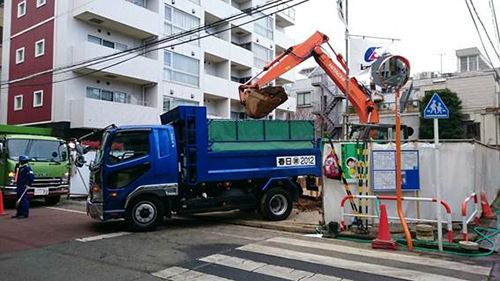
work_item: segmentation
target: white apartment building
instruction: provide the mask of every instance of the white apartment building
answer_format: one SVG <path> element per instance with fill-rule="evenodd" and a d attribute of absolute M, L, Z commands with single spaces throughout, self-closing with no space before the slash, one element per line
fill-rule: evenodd
<path fill-rule="evenodd" d="M 244 109 L 239 103 L 238 86 L 260 71 L 265 64 L 294 43 L 290 36 L 286 35 L 285 29 L 295 23 L 295 11 L 291 8 L 272 15 L 284 5 L 235 21 L 226 21 L 215 29 L 206 31 L 159 45 L 163 46 L 178 45 L 156 50 L 157 45 L 143 52 L 138 52 L 105 62 L 84 65 L 70 71 L 45 75 L 2 88 L 0 99 L 0 124 L 49 125 L 64 129 L 80 129 L 101 128 L 113 123 L 117 125 L 159 123 L 159 115 L 179 105 L 206 105 L 210 118 L 245 118 Z M 140 46 L 146 43 L 165 38 L 173 34 L 216 22 L 255 6 L 265 4 L 268 0 L 12 0 L 5 3 L 5 17 L 2 81 L 10 81 L 55 68 L 71 65 Z M 268 118 L 285 119 L 288 113 L 295 111 L 296 99 L 291 96 L 288 101 L 273 112 Z M 276 80 L 277 86 L 293 82 L 295 74 L 291 71 Z M 267 14 L 271 16 L 242 26 L 237 25 Z M 189 42 L 183 41 L 200 37 L 211 34 L 206 38 Z M 115 65 L 127 58 L 131 60 Z"/>

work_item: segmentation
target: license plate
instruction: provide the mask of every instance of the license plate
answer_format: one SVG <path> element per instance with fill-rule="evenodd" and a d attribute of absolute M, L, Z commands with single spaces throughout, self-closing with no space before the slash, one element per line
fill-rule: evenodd
<path fill-rule="evenodd" d="M 49 193 L 49 189 L 47 188 L 35 188 L 34 191 L 34 195 L 37 196 L 41 196 L 48 195 Z"/>
<path fill-rule="evenodd" d="M 281 156 L 276 158 L 277 163 L 277 167 L 284 167 L 303 166 L 315 166 L 316 164 L 316 159 L 314 155 L 308 155 L 306 156 Z"/>

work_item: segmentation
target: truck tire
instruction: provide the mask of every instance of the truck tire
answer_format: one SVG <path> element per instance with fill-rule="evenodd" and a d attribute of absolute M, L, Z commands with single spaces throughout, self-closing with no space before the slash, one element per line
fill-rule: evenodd
<path fill-rule="evenodd" d="M 45 200 L 45 204 L 50 206 L 58 204 L 60 200 L 60 196 L 54 196 L 52 197 L 45 197 L 44 202 Z"/>
<path fill-rule="evenodd" d="M 268 220 L 273 221 L 285 220 L 289 216 L 292 211 L 293 207 L 293 199 L 290 193 L 285 189 L 281 187 L 274 187 L 269 190 L 263 195 L 261 199 L 259 208 L 259 212 L 264 218 Z"/>
<path fill-rule="evenodd" d="M 162 202 L 159 198 L 152 196 L 141 196 L 132 201 L 127 208 L 125 214 L 125 221 L 128 228 L 132 231 L 150 231 L 155 229 L 162 224 L 164 215 L 164 206 Z"/>

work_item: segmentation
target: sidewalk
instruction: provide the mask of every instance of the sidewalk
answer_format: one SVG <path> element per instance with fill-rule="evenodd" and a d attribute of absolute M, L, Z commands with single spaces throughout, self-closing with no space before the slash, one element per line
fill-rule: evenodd
<path fill-rule="evenodd" d="M 294 209 L 288 219 L 283 221 L 266 221 L 256 212 L 250 213 L 246 213 L 238 211 L 209 213 L 205 214 L 193 215 L 193 217 L 202 218 L 209 220 L 231 224 L 248 226 L 276 230 L 307 234 L 315 233 L 315 227 L 319 225 L 322 217 L 319 211 L 301 211 Z"/>

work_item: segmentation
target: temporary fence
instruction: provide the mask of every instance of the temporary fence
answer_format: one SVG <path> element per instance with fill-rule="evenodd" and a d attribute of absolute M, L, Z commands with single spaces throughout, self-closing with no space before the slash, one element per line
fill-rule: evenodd
<path fill-rule="evenodd" d="M 472 194 L 465 198 L 462 204 L 462 234 L 463 240 L 468 241 L 468 228 L 467 226 L 472 219 L 474 219 L 474 223 L 475 225 L 479 225 L 480 213 L 478 207 L 478 199 L 476 193 L 472 193 Z M 467 206 L 471 199 L 473 199 L 474 205 L 474 210 L 468 218 L 467 215 Z"/>
<path fill-rule="evenodd" d="M 346 230 L 345 217 L 358 217 L 375 218 L 379 218 L 379 215 L 359 214 L 345 214 L 345 202 L 349 199 L 357 198 L 360 199 L 369 199 L 379 201 L 383 200 L 396 201 L 397 197 L 396 196 L 370 195 L 347 195 L 342 199 L 340 204 L 341 218 L 341 226 L 342 230 Z M 446 209 L 446 221 L 442 221 L 447 224 L 447 231 L 448 241 L 452 243 L 452 212 L 450 206 L 444 201 L 440 199 L 441 205 Z M 402 197 L 402 201 L 412 201 L 433 202 L 438 203 L 438 198 L 411 197 Z M 406 218 L 407 221 L 424 222 L 437 222 L 437 220 L 416 218 Z M 388 217 L 389 220 L 399 220 L 399 217 Z M 440 228 L 438 231 L 442 231 Z"/>

